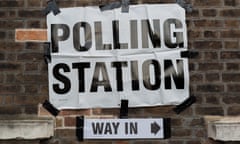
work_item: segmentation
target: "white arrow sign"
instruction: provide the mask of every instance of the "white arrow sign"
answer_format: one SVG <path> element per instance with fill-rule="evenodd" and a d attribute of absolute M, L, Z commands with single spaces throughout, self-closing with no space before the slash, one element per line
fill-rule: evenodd
<path fill-rule="evenodd" d="M 83 139 L 163 139 L 169 137 L 169 134 L 166 133 L 166 129 L 170 130 L 169 122 L 170 121 L 166 122 L 168 120 L 161 118 L 155 118 L 153 119 L 84 119 L 83 125 Z"/>

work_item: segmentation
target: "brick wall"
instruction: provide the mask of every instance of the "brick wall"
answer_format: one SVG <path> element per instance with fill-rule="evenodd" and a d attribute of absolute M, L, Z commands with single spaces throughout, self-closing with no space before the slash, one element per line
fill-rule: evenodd
<path fill-rule="evenodd" d="M 221 144 L 224 142 L 217 142 L 207 139 L 206 131 L 203 118 L 204 115 L 239 115 L 240 111 L 240 47 L 240 0 L 235 0 L 186 0 L 193 5 L 193 11 L 187 14 L 188 34 L 189 49 L 199 52 L 199 57 L 190 60 L 190 82 L 191 94 L 197 97 L 197 102 L 179 115 L 175 114 L 172 110 L 173 106 L 146 108 L 135 108 L 129 109 L 129 117 L 168 117 L 172 118 L 172 138 L 167 140 L 149 141 L 88 141 L 83 143 L 126 144 L 210 144 Z M 46 0 L 0 0 L 0 115 L 33 115 L 50 116 L 39 104 L 48 98 L 48 83 L 47 66 L 44 62 L 43 57 L 43 43 L 28 42 L 26 43 L 19 43 L 15 42 L 15 29 L 20 28 L 46 28 L 45 17 L 41 12 L 46 5 Z M 90 109 L 86 110 L 81 110 L 61 111 L 60 115 L 56 117 L 56 127 L 55 136 L 49 140 L 21 141 L 21 143 L 64 144 L 71 144 L 78 143 L 75 134 L 75 117 L 81 115 L 93 117 L 113 117 L 118 115 L 120 109 Z M 104 0 L 100 1 L 94 0 L 59 0 L 59 7 L 66 7 L 104 4 L 115 0 Z M 174 2 L 174 0 L 133 0 L 132 3 L 159 3 Z M 0 143 L 19 143 L 19 141 L 0 141 Z"/>

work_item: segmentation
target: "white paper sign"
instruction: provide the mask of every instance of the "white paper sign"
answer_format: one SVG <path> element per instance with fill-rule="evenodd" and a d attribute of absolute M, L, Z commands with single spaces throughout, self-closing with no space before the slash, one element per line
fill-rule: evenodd
<path fill-rule="evenodd" d="M 167 137 L 167 135 L 165 135 L 165 130 L 167 129 L 166 125 L 164 125 L 164 119 L 162 118 L 156 118 L 152 119 L 84 119 L 83 134 L 83 139 L 163 139 Z M 169 130 L 171 128 L 169 127 L 168 127 Z"/>
<path fill-rule="evenodd" d="M 180 103 L 189 97 L 189 83 L 188 58 L 181 58 L 181 52 L 187 50 L 187 32 L 185 20 L 185 10 L 176 4 L 168 4 L 160 5 L 156 4 L 154 5 L 131 5 L 128 13 L 122 13 L 120 8 L 101 12 L 98 7 L 87 7 L 67 8 L 61 9 L 61 13 L 55 16 L 52 13 L 47 16 L 48 38 L 52 45 L 51 52 L 51 62 L 48 66 L 49 72 L 49 90 L 50 102 L 59 109 L 92 108 L 100 107 L 107 108 L 119 107 L 121 99 L 125 99 L 129 100 L 129 107 L 138 107 L 166 105 L 175 105 Z"/>

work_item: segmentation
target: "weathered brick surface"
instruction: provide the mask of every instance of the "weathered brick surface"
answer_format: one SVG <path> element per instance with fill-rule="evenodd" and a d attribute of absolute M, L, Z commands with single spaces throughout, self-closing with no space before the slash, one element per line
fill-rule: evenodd
<path fill-rule="evenodd" d="M 203 115 L 239 115 L 240 111 L 240 65 L 239 61 L 240 57 L 240 23 L 239 19 L 240 13 L 240 0 L 185 0 L 193 5 L 193 11 L 187 14 L 188 35 L 189 49 L 199 52 L 198 58 L 191 59 L 189 64 L 190 74 L 190 82 L 191 94 L 196 96 L 197 102 L 185 111 L 178 115 L 173 112 L 173 106 L 146 108 L 135 108 L 129 109 L 129 117 L 168 117 L 172 118 L 172 138 L 165 140 L 156 140 L 106 141 L 86 141 L 81 143 L 100 144 L 98 143 L 109 144 L 193 144 L 232 144 L 235 142 L 218 142 L 207 138 L 205 126 L 203 119 Z M 47 66 L 44 62 L 43 57 L 44 46 L 42 42 L 37 43 L 33 42 L 19 43 L 15 42 L 15 29 L 31 29 L 35 28 L 40 29 L 46 29 L 46 19 L 42 14 L 42 10 L 46 5 L 47 0 L 0 0 L 0 114 L 7 115 L 20 114 L 22 115 L 27 114 L 43 116 L 52 116 L 44 108 L 37 105 L 48 98 L 48 89 Z M 96 118 L 113 117 L 118 117 L 119 113 L 119 109 L 89 109 L 85 110 L 62 110 L 56 120 L 56 127 L 55 136 L 51 139 L 47 140 L 25 141 L 0 141 L 0 144 L 16 144 L 20 143 L 25 144 L 72 144 L 79 143 L 76 138 L 75 133 L 75 117 L 83 115 Z M 59 7 L 65 7 L 95 5 L 101 5 L 116 0 L 103 0 L 99 1 L 93 0 L 58 0 Z M 176 0 L 134 0 L 130 2 L 136 4 L 145 3 L 174 3 Z"/>

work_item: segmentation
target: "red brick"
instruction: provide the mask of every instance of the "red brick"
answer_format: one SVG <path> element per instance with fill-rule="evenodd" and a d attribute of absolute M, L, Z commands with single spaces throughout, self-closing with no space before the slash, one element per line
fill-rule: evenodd
<path fill-rule="evenodd" d="M 89 109 L 84 109 L 82 110 L 62 110 L 59 115 L 60 116 L 68 116 L 72 115 L 75 116 L 90 115 L 91 114 L 91 110 Z"/>
<path fill-rule="evenodd" d="M 76 117 L 64 117 L 64 126 L 67 127 L 76 127 Z"/>
<path fill-rule="evenodd" d="M 38 42 L 45 41 L 43 42 L 47 41 L 47 31 L 43 29 L 17 29 L 15 34 L 16 36 L 16 41 L 22 41 L 20 42 L 29 41 L 40 41 Z"/>

